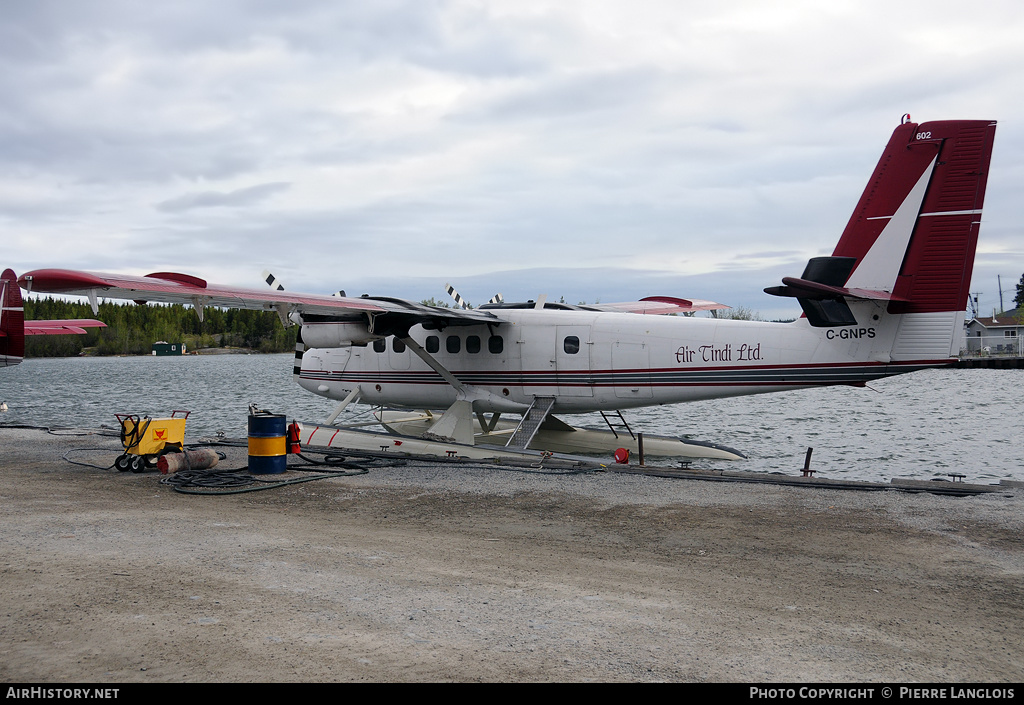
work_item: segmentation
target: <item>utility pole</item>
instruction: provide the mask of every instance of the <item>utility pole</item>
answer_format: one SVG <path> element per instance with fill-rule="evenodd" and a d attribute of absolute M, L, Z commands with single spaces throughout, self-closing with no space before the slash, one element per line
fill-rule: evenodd
<path fill-rule="evenodd" d="M 969 294 L 969 304 L 971 305 L 971 309 L 972 319 L 979 317 L 979 297 L 982 292 L 974 292 Z"/>

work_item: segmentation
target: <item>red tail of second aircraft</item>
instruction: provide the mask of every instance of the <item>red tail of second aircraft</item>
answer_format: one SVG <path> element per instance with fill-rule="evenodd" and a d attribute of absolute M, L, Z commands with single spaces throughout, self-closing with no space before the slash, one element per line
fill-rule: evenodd
<path fill-rule="evenodd" d="M 15 273 L 10 269 L 5 269 L 0 277 L 0 366 L 7 366 L 19 364 L 24 356 L 24 314 L 22 297 Z"/>

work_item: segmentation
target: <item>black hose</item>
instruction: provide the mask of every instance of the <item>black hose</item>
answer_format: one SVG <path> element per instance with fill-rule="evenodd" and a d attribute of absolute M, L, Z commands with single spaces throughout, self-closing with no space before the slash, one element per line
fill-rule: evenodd
<path fill-rule="evenodd" d="M 131 447 L 138 446 L 152 421 L 149 417 L 145 417 L 145 426 L 142 425 L 142 419 L 138 416 L 126 416 L 124 421 L 134 421 L 133 429 L 129 432 L 127 428 L 127 424 L 123 422 L 121 424 L 120 439 L 124 448 L 127 453 Z"/>
<path fill-rule="evenodd" d="M 262 491 L 316 480 L 367 474 L 369 469 L 351 464 L 345 464 L 346 470 L 328 471 L 321 474 L 283 480 L 272 480 L 242 473 L 248 473 L 248 467 L 225 470 L 201 470 L 194 471 L 186 470 L 180 471 L 161 480 L 161 484 L 171 486 L 175 491 L 187 494 L 216 495 L 236 494 L 246 492 Z M 301 471 L 305 466 L 295 465 L 288 468 Z"/>
<path fill-rule="evenodd" d="M 62 459 L 70 463 L 82 466 L 105 470 L 111 469 L 115 467 L 116 461 L 107 466 L 100 466 L 95 464 L 72 460 L 68 456 L 69 454 L 77 452 L 94 451 L 110 451 L 110 448 L 75 448 L 67 451 L 62 457 Z"/>

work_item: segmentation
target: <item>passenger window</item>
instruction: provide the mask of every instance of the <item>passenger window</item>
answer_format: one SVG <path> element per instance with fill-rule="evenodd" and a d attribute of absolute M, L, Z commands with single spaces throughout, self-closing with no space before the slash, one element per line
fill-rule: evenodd
<path fill-rule="evenodd" d="M 457 336 L 452 336 L 446 337 L 446 349 L 448 353 L 456 354 L 460 352 L 461 348 L 461 339 Z"/>
<path fill-rule="evenodd" d="M 428 353 L 437 353 L 439 350 L 439 340 L 438 336 L 432 335 L 426 338 L 426 349 Z"/>
<path fill-rule="evenodd" d="M 580 347 L 580 342 L 578 336 L 568 336 L 564 339 L 563 348 L 567 354 L 578 354 Z"/>
<path fill-rule="evenodd" d="M 395 353 L 402 353 L 406 351 L 406 346 L 404 342 L 397 337 L 393 339 L 392 348 Z"/>
<path fill-rule="evenodd" d="M 378 353 L 383 353 L 386 349 L 386 339 L 378 339 L 373 341 L 373 350 Z"/>
<path fill-rule="evenodd" d="M 488 342 L 488 348 L 490 353 L 495 354 L 501 354 L 503 351 L 503 338 L 500 336 L 490 336 Z"/>
<path fill-rule="evenodd" d="M 479 353 L 481 349 L 481 341 L 479 336 L 471 335 L 466 338 L 466 349 L 468 353 L 473 354 Z"/>

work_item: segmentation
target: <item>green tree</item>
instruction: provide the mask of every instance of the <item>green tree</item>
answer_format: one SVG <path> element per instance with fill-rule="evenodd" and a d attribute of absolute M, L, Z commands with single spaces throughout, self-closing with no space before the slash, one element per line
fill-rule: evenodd
<path fill-rule="evenodd" d="M 738 307 L 726 309 L 711 310 L 710 313 L 713 318 L 732 320 L 764 321 L 758 312 L 743 306 Z"/>
<path fill-rule="evenodd" d="M 94 348 L 98 355 L 148 355 L 155 341 L 184 342 L 190 350 L 200 347 L 213 347 L 219 335 L 222 344 L 253 348 L 265 352 L 285 352 L 294 348 L 297 327 L 284 328 L 275 312 L 206 308 L 202 324 L 192 308 L 179 305 L 137 305 L 129 303 L 100 302 L 98 314 L 94 316 L 89 304 L 34 297 L 25 301 L 25 311 L 27 320 L 97 318 L 107 324 L 106 328 L 90 328 L 85 336 L 31 336 L 26 342 L 26 357 L 71 356 L 81 354 L 84 347 Z"/>
<path fill-rule="evenodd" d="M 1024 306 L 1024 275 L 1023 273 L 1020 280 L 1016 286 L 1016 295 L 1014 299 L 1015 307 L 1019 308 Z"/>

